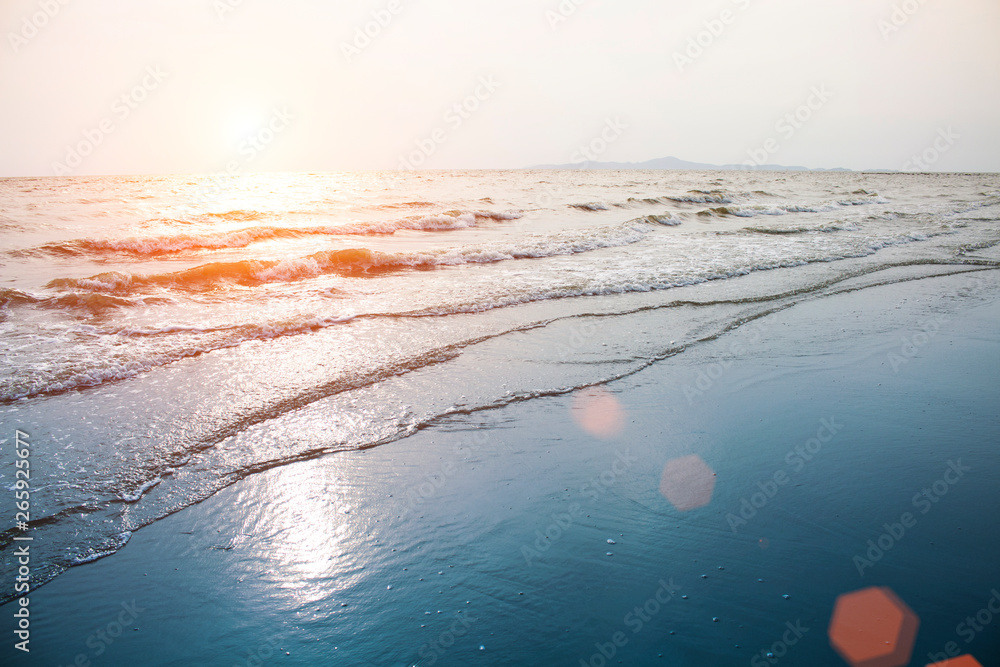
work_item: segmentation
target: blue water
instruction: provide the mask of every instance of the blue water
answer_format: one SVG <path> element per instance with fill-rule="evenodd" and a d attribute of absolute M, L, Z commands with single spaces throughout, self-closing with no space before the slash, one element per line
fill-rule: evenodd
<path fill-rule="evenodd" d="M 1000 473 L 998 402 L 1000 369 L 997 280 L 989 273 L 920 279 L 805 301 L 689 349 L 606 386 L 623 413 L 621 432 L 610 438 L 595 437 L 582 429 L 572 393 L 519 401 L 494 410 L 457 413 L 400 441 L 365 451 L 349 451 L 259 473 L 136 533 L 126 548 L 109 558 L 72 569 L 35 594 L 32 664 L 69 664 L 78 653 L 98 664 L 491 665 L 588 665 L 617 665 L 845 665 L 830 646 L 826 631 L 837 595 L 872 586 L 889 586 L 921 619 L 911 665 L 954 642 L 988 666 L 1000 659 L 1000 619 L 993 619 L 968 642 L 960 624 L 985 608 L 1000 580 L 993 516 Z M 680 513 L 659 492 L 662 471 L 668 460 L 698 454 L 717 474 L 710 504 Z M 607 342 L 668 328 L 675 312 L 608 320 L 593 335 Z M 914 513 L 917 522 L 873 565 L 860 574 L 854 558 L 905 512 Z M 790 479 L 734 534 L 728 517 L 780 470 Z M 924 514 L 913 498 L 958 461 L 969 470 Z M 87 639 L 110 627 L 132 600 L 142 610 L 113 642 Z M 807 462 L 800 452 L 825 422 L 837 431 Z M 903 347 L 934 321 L 938 327 L 912 350 Z M 443 376 L 414 378 L 413 385 L 432 389 Z M 528 353 L 514 343 L 502 349 L 512 355 Z"/>

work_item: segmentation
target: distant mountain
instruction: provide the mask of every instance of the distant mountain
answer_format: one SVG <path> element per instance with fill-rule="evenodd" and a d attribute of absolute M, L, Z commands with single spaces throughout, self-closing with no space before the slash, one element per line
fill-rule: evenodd
<path fill-rule="evenodd" d="M 601 162 L 583 162 L 564 164 L 539 165 L 531 168 L 536 169 L 599 170 L 733 170 L 782 171 L 852 171 L 844 168 L 826 169 L 812 169 L 800 166 L 764 165 L 753 167 L 743 164 L 734 164 L 718 165 L 685 161 L 674 157 L 665 157 L 637 163 Z"/>

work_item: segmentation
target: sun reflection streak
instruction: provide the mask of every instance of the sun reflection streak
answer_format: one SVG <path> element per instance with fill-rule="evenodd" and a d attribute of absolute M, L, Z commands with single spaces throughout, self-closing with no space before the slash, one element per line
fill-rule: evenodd
<path fill-rule="evenodd" d="M 333 456 L 306 465 L 285 467 L 280 475 L 272 476 L 251 501 L 260 508 L 254 531 L 258 536 L 256 543 L 259 551 L 252 560 L 250 575 L 279 599 L 272 601 L 282 608 L 294 609 L 342 598 L 340 593 L 358 586 L 364 579 L 364 565 L 371 562 L 371 552 L 374 548 L 367 538 L 371 527 L 354 510 L 354 491 L 342 482 L 348 473 L 340 457 Z"/>

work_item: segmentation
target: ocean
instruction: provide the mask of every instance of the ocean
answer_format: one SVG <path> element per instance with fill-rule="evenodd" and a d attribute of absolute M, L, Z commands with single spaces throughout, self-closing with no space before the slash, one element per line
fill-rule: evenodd
<path fill-rule="evenodd" d="M 211 498 L 227 487 L 277 474 L 286 467 L 371 450 L 405 476 L 418 445 L 432 433 L 460 433 L 442 456 L 464 461 L 490 440 L 501 459 L 524 461 L 558 447 L 558 438 L 518 428 L 519 440 L 500 446 L 492 435 L 513 427 L 504 416 L 565 398 L 582 437 L 616 453 L 565 488 L 589 484 L 578 496 L 598 501 L 631 460 L 618 446 L 634 415 L 607 392 L 616 383 L 685 368 L 639 411 L 648 427 L 657 402 L 671 414 L 696 413 L 718 426 L 732 419 L 727 410 L 705 414 L 706 399 L 754 382 L 731 368 L 735 359 L 750 361 L 781 334 L 773 320 L 792 307 L 821 316 L 824 299 L 947 278 L 957 286 L 946 300 L 971 306 L 994 294 L 1000 257 L 1000 176 L 989 174 L 872 174 L 841 172 L 534 171 L 530 170 L 132 177 L 20 178 L 0 180 L 0 425 L 0 488 L 15 490 L 14 430 L 31 435 L 32 585 L 38 586 L 122 550 L 138 530 Z M 826 322 L 815 340 L 788 339 L 783 362 L 757 370 L 773 380 L 809 365 L 810 355 L 846 354 L 862 336 L 886 336 L 881 369 L 898 377 L 952 315 L 949 309 L 922 311 L 903 343 L 887 318 L 918 296 L 878 303 L 863 319 Z M 371 471 L 364 478 L 397 522 L 426 513 L 450 473 L 425 462 L 429 475 L 397 485 Z M 14 501 L 0 516 L 0 582 L 13 581 L 17 572 Z M 520 468 L 503 479 L 530 494 L 534 476 L 553 481 L 573 463 L 572 452 L 562 452 L 562 463 Z M 593 637 L 579 661 L 589 665 L 617 626 L 586 623 L 565 626 Z M 369 647 L 344 664 L 410 664 L 420 643 L 381 660 Z M 511 549 L 511 563 L 543 558 L 531 527 Z M 464 483 L 447 495 L 455 511 L 490 502 Z M 443 517 L 420 538 L 432 544 L 438 529 L 458 546 L 469 536 Z M 743 487 L 715 521 L 709 541 L 729 532 Z M 912 408 L 900 402 L 897 410 L 865 415 L 869 423 L 906 422 Z M 992 439 L 997 428 L 994 414 L 973 414 L 969 429 Z M 632 499 L 647 507 L 671 494 L 651 484 Z M 671 664 L 736 664 L 728 659 L 699 662 L 691 644 Z M 810 436 L 782 425 L 779 453 Z M 628 585 L 654 596 L 664 573 Z M 239 532 L 211 550 L 232 553 L 249 537 Z M 621 548 L 602 534 L 601 569 Z M 802 428 L 814 431 L 830 414 L 819 407 Z M 630 517 L 646 528 L 671 509 Z M 850 506 L 858 500 L 833 489 L 824 498 Z M 352 477 L 340 468 L 321 488 Z M 345 571 L 363 579 L 363 557 Z M 979 377 L 989 399 L 997 380 Z M 689 436 L 685 452 L 698 451 L 699 436 Z M 492 642 L 476 636 L 470 655 Z M 337 512 L 364 511 L 344 500 Z M 15 598 L 14 588 L 3 587 L 0 601 Z M 807 378 L 785 400 L 812 387 Z M 756 471 L 752 451 L 739 460 Z M 722 488 L 725 464 L 714 462 Z M 511 565 L 493 562 L 492 576 Z"/>

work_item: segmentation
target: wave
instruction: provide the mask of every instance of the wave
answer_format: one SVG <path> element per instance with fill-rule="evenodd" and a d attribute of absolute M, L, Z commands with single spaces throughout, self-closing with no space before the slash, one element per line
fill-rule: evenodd
<path fill-rule="evenodd" d="M 39 374 L 21 373 L 0 389 L 0 403 L 6 403 L 17 399 L 91 387 L 132 377 L 157 367 L 217 350 L 235 347 L 249 341 L 275 339 L 309 333 L 362 318 L 401 317 L 405 318 L 430 317 L 479 312 L 547 299 L 651 291 L 746 275 L 753 272 L 870 255 L 883 248 L 923 240 L 935 235 L 908 234 L 894 238 L 868 239 L 838 249 L 817 254 L 811 251 L 793 256 L 765 258 L 749 256 L 726 266 L 706 267 L 692 271 L 601 285 L 552 285 L 504 292 L 474 301 L 424 307 L 409 311 L 377 312 L 328 316 L 303 315 L 285 320 L 236 324 L 213 327 L 167 326 L 149 330 L 127 329 L 100 331 L 93 327 L 77 328 L 91 336 L 110 336 L 136 340 L 167 339 L 166 349 L 141 346 L 137 355 L 133 346 L 113 344 L 107 354 L 89 355 L 84 369 L 77 365 L 69 372 L 54 372 L 50 366 Z M 644 238 L 654 227 L 643 217 L 617 229 L 606 229 L 602 239 L 592 239 L 584 245 L 589 249 L 619 245 Z M 560 254 L 551 246 L 547 255 Z M 962 260 L 946 261 L 941 263 L 962 264 Z M 572 252 L 574 248 L 564 247 L 565 251 Z"/>
<path fill-rule="evenodd" d="M 61 310 L 82 310 L 95 315 L 123 307 L 127 307 L 137 305 L 133 301 L 112 295 L 90 292 L 73 293 L 51 298 L 40 302 L 40 305 Z"/>
<path fill-rule="evenodd" d="M 832 223 L 811 227 L 806 226 L 784 227 L 770 227 L 750 226 L 733 233 L 750 233 L 770 235 L 787 235 L 817 233 L 830 233 L 840 231 L 858 231 L 859 228 L 855 225 L 844 223 Z"/>
<path fill-rule="evenodd" d="M 638 206 L 652 206 L 667 205 L 675 203 L 690 204 L 728 204 L 734 202 L 736 195 L 719 191 L 711 191 L 693 190 L 683 195 L 668 195 L 653 197 L 630 197 L 626 201 L 609 204 L 602 202 L 572 203 L 566 206 L 587 211 L 607 211 L 610 205 L 616 208 L 630 208 Z"/>
<path fill-rule="evenodd" d="M 438 205 L 432 202 L 420 201 L 413 201 L 411 202 L 394 203 L 377 205 L 371 208 L 374 210 L 392 210 L 418 208 L 428 208 Z"/>
<path fill-rule="evenodd" d="M 531 259 L 580 253 L 598 249 L 635 243 L 645 238 L 654 225 L 674 224 L 668 216 L 652 216 L 613 226 L 575 232 L 565 232 L 549 235 L 528 236 L 515 243 L 493 243 L 419 252 L 388 252 L 359 248 L 320 251 L 306 256 L 276 260 L 262 259 L 210 263 L 171 273 L 143 275 L 114 271 L 83 278 L 54 279 L 47 284 L 48 288 L 79 290 L 119 295 L 126 295 L 150 288 L 161 288 L 194 291 L 207 291 L 228 285 L 253 286 L 268 283 L 297 281 L 327 274 L 334 274 L 350 277 L 369 277 L 411 269 L 427 269 L 468 264 L 481 264 L 520 259 Z"/>
<path fill-rule="evenodd" d="M 93 327 L 77 328 L 76 333 L 87 333 L 89 337 L 104 335 L 137 340 L 176 335 L 199 336 L 194 340 L 186 338 L 156 353 L 130 351 L 125 345 L 116 345 L 113 352 L 95 355 L 82 364 L 76 364 L 70 369 L 60 369 L 54 366 L 40 373 L 20 373 L 18 377 L 0 382 L 0 404 L 28 398 L 94 387 L 135 377 L 139 374 L 189 358 L 215 351 L 237 347 L 246 342 L 268 340 L 314 332 L 329 327 L 352 321 L 355 315 L 321 317 L 310 316 L 288 320 L 205 328 L 181 326 L 165 327 L 153 330 L 137 330 L 125 329 L 103 333 Z"/>
<path fill-rule="evenodd" d="M 762 190 L 756 190 L 752 192 L 733 193 L 720 190 L 691 190 L 684 194 L 673 194 L 654 197 L 630 197 L 626 201 L 609 204 L 602 202 L 572 203 L 566 206 L 587 211 L 599 211 L 608 210 L 609 205 L 620 209 L 646 205 L 701 204 L 730 205 L 740 201 L 752 201 L 760 197 L 774 198 L 779 196 Z"/>
<path fill-rule="evenodd" d="M 24 224 L 15 220 L 5 217 L 7 216 L 0 215 L 0 229 L 7 230 L 21 230 L 25 228 Z"/>
<path fill-rule="evenodd" d="M 76 556 L 71 560 L 70 565 L 80 565 L 90 563 L 114 554 L 124 547 L 131 538 L 133 532 L 129 531 L 124 531 L 113 536 L 106 541 L 107 543 L 98 548 L 93 547 L 89 548 L 82 554 Z"/>
<path fill-rule="evenodd" d="M 734 203 L 732 197 L 719 191 L 712 191 L 692 190 L 686 195 L 665 197 L 666 200 L 678 203 L 688 203 L 709 204 L 713 203 L 720 204 L 727 204 Z"/>
<path fill-rule="evenodd" d="M 841 206 L 856 206 L 876 204 L 886 204 L 890 203 L 888 200 L 878 196 L 873 197 L 868 197 L 860 199 L 854 199 L 838 200 L 838 204 Z"/>
<path fill-rule="evenodd" d="M 184 218 L 167 217 L 150 219 L 141 224 L 145 227 L 161 225 L 187 225 L 210 224 L 220 222 L 254 222 L 280 215 L 275 212 L 268 212 L 249 209 L 234 209 L 236 210 L 213 212 L 200 212 Z"/>
<path fill-rule="evenodd" d="M 792 203 L 765 205 L 752 204 L 762 198 L 775 198 L 779 196 L 763 190 L 749 192 L 733 193 L 720 190 L 692 190 L 684 195 L 671 195 L 649 198 L 629 198 L 625 204 L 614 204 L 620 207 L 641 204 L 653 205 L 674 203 L 685 204 L 701 204 L 718 205 L 700 212 L 703 216 L 724 216 L 753 217 L 757 215 L 782 215 L 788 213 L 811 213 L 835 210 L 841 206 L 852 206 L 891 203 L 874 191 L 858 190 L 850 194 L 858 196 L 831 202 L 812 204 L 802 204 Z"/>
<path fill-rule="evenodd" d="M 42 299 L 13 288 L 4 288 L 0 287 L 0 308 L 10 305 L 15 305 L 36 303 Z"/>
<path fill-rule="evenodd" d="M 963 256 L 983 250 L 987 250 L 1000 245 L 1000 240 L 995 239 L 964 245 L 959 248 L 957 253 L 959 256 Z"/>
<path fill-rule="evenodd" d="M 723 206 L 721 207 L 715 207 L 699 211 L 697 215 L 703 217 L 755 217 L 761 215 L 784 215 L 789 212 L 780 207 L 752 206 Z"/>
<path fill-rule="evenodd" d="M 891 202 L 883 197 L 875 190 L 858 189 L 850 193 L 859 197 L 839 200 L 836 202 L 841 206 L 853 206 L 875 204 L 886 204 Z"/>
<path fill-rule="evenodd" d="M 683 222 L 682 218 L 672 213 L 667 213 L 659 215 L 648 215 L 641 219 L 653 224 L 657 224 L 667 226 L 677 226 L 682 224 Z"/>
<path fill-rule="evenodd" d="M 446 231 L 471 227 L 484 220 L 503 221 L 521 218 L 523 213 L 519 211 L 498 212 L 454 210 L 431 216 L 411 217 L 388 221 L 347 223 L 333 226 L 299 227 L 264 226 L 246 228 L 217 234 L 183 234 L 164 236 L 130 237 L 119 239 L 80 239 L 48 244 L 25 250 L 13 251 L 12 255 L 50 255 L 73 256 L 112 253 L 120 253 L 143 256 L 195 250 L 210 250 L 246 247 L 257 242 L 272 240 L 301 238 L 316 235 L 336 236 L 343 235 L 391 235 L 400 230 L 423 231 Z"/>
<path fill-rule="evenodd" d="M 92 315 L 101 315 L 116 309 L 167 304 L 175 302 L 171 298 L 148 296 L 136 299 L 127 298 L 99 291 L 73 292 L 56 296 L 38 296 L 7 288 L 0 288 L 0 309 L 15 306 L 31 305 L 40 308 L 64 311 L 80 311 Z"/>
<path fill-rule="evenodd" d="M 681 195 L 666 195 L 658 197 L 642 198 L 630 198 L 626 201 L 630 204 L 648 204 L 653 205 L 674 203 L 693 204 L 728 204 L 734 202 L 736 195 L 718 190 L 709 191 L 699 190 L 690 190 L 687 194 Z"/>
<path fill-rule="evenodd" d="M 641 204 L 654 205 L 661 205 L 671 201 L 666 197 L 629 198 L 626 202 L 627 205 Z"/>
<path fill-rule="evenodd" d="M 794 213 L 818 213 L 836 210 L 840 207 L 890 203 L 881 197 L 855 200 L 843 200 L 832 203 L 823 203 L 812 205 L 793 203 L 766 205 L 732 205 L 710 208 L 697 212 L 700 217 L 756 217 L 761 215 L 778 216 Z"/>
<path fill-rule="evenodd" d="M 225 221 L 230 221 L 247 222 L 259 220 L 274 214 L 255 210 L 248 210 L 238 209 L 224 212 L 209 212 L 201 214 L 200 217 L 209 220 L 216 221 L 220 220 Z"/>

